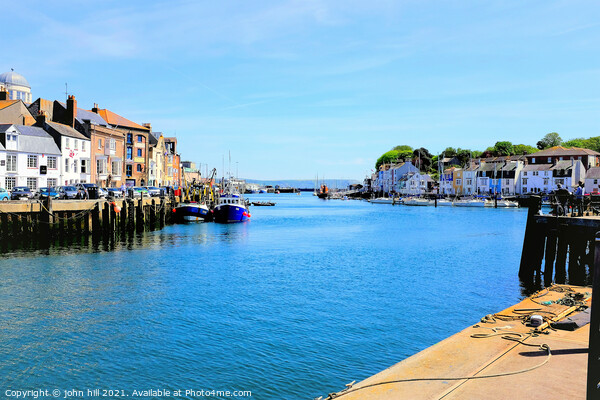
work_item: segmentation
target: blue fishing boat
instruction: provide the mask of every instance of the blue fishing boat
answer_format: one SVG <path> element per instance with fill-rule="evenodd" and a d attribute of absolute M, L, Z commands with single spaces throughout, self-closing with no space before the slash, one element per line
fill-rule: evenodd
<path fill-rule="evenodd" d="M 246 203 L 242 195 L 238 193 L 229 191 L 222 194 L 217 200 L 213 210 L 213 217 L 215 222 L 227 223 L 234 222 L 242 222 L 248 220 L 251 216 Z"/>
<path fill-rule="evenodd" d="M 182 203 L 173 209 L 176 218 L 181 221 L 186 221 L 191 222 L 198 221 L 196 222 L 204 221 L 208 218 L 209 214 L 209 209 L 207 205 L 201 203 L 191 202 L 189 203 Z"/>

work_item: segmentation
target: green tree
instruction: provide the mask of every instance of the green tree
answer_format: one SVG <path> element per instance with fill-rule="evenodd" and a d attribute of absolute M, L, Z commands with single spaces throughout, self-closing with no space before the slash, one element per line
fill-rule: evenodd
<path fill-rule="evenodd" d="M 421 147 L 413 151 L 413 164 L 418 166 L 421 169 L 419 170 L 427 172 L 431 169 L 432 161 L 432 154 L 425 148 Z"/>
<path fill-rule="evenodd" d="M 443 151 L 444 157 L 453 157 L 457 155 L 457 151 L 455 148 L 451 147 L 448 147 Z"/>
<path fill-rule="evenodd" d="M 390 150 L 382 155 L 378 158 L 375 165 L 375 169 L 378 170 L 381 165 L 384 164 L 394 162 L 398 160 L 399 156 L 399 152 L 396 150 Z"/>
<path fill-rule="evenodd" d="M 514 146 L 514 154 L 517 155 L 531 154 L 536 152 L 540 150 L 532 146 L 527 145 L 523 144 L 517 144 L 515 145 Z"/>
<path fill-rule="evenodd" d="M 560 136 L 556 132 L 552 132 L 547 134 L 539 141 L 538 141 L 536 145 L 538 149 L 542 150 L 548 148 L 561 145 L 562 144 L 562 140 Z"/>
<path fill-rule="evenodd" d="M 410 146 L 406 145 L 397 145 L 399 146 L 395 146 L 392 150 L 403 151 L 408 151 L 412 152 L 413 150 L 414 149 Z"/>
<path fill-rule="evenodd" d="M 509 141 L 498 141 L 494 146 L 494 151 L 496 156 L 508 156 L 514 154 L 514 148 L 513 144 Z"/>

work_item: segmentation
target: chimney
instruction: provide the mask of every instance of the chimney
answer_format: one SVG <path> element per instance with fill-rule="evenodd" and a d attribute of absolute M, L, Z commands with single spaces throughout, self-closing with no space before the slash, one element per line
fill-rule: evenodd
<path fill-rule="evenodd" d="M 77 102 L 74 95 L 70 95 L 68 96 L 67 105 L 67 112 L 65 120 L 65 124 L 70 126 L 73 127 L 75 126 L 75 122 L 77 115 Z"/>
<path fill-rule="evenodd" d="M 151 123 L 143 123 L 142 126 L 147 127 L 150 132 L 152 131 L 151 127 Z"/>
<path fill-rule="evenodd" d="M 92 113 L 93 112 L 97 114 L 98 114 L 98 104 L 96 103 L 94 103 L 94 105 L 92 109 Z"/>
<path fill-rule="evenodd" d="M 36 118 L 36 125 L 38 125 L 43 128 L 44 128 L 46 121 L 46 115 L 45 111 L 41 110 L 40 110 L 35 118 Z"/>
<path fill-rule="evenodd" d="M 7 100 L 9 100 L 9 92 L 5 89 L 7 88 L 1 87 L 0 90 L 0 101 Z"/>

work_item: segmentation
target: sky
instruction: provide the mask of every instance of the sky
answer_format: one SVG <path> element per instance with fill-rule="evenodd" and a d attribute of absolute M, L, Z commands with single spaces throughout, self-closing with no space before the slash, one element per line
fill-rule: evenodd
<path fill-rule="evenodd" d="M 400 144 L 426 148 L 436 155 L 448 146 L 482 150 L 501 140 L 533 145 L 548 132 L 558 132 L 563 139 L 600 135 L 600 3 L 593 1 L 425 1 L 384 0 L 176 1 L 25 1 L 0 0 L 4 20 L 0 43 L 4 56 L 0 62 L 0 73 L 13 69 L 26 77 L 32 87 L 33 98 L 65 100 L 65 82 L 81 108 L 90 109 L 96 103 L 138 123 L 152 123 L 152 129 L 177 138 L 182 159 L 227 170 L 231 153 L 231 171 L 244 178 L 265 179 L 364 178 L 381 154 Z"/>

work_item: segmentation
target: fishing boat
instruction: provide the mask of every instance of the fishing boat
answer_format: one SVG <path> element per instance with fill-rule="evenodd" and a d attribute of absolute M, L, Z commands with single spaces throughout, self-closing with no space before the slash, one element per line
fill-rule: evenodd
<path fill-rule="evenodd" d="M 242 222 L 248 220 L 251 216 L 243 196 L 239 193 L 229 189 L 219 196 L 212 211 L 213 217 L 215 222 L 227 223 L 236 222 Z"/>
<path fill-rule="evenodd" d="M 190 202 L 188 203 L 182 203 L 173 209 L 176 218 L 181 221 L 194 222 L 200 222 L 204 221 L 208 218 L 209 214 L 209 209 L 207 205 L 203 203 Z"/>
<path fill-rule="evenodd" d="M 329 189 L 326 184 L 322 184 L 320 188 L 320 190 L 317 194 L 318 197 L 322 199 L 326 199 L 329 198 Z"/>

